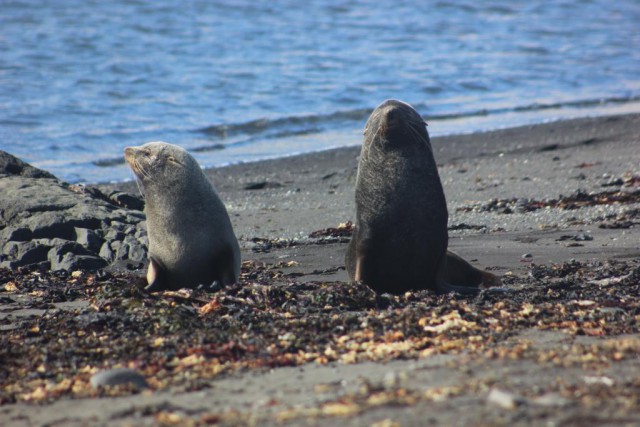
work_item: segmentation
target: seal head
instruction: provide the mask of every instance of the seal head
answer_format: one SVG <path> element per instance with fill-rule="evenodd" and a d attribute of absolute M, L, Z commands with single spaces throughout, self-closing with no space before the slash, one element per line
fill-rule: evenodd
<path fill-rule="evenodd" d="M 163 142 L 152 142 L 139 146 L 125 148 L 125 159 L 135 174 L 144 197 L 149 241 L 149 257 L 150 261 L 147 277 L 148 285 L 146 289 L 153 291 L 196 287 L 200 285 L 211 286 L 215 284 L 223 286 L 237 282 L 240 270 L 240 250 L 227 211 L 214 188 L 203 172 L 195 159 L 181 147 Z"/>

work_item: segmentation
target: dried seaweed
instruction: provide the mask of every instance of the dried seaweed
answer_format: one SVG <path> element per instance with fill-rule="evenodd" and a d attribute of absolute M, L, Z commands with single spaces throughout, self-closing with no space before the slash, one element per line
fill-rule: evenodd
<path fill-rule="evenodd" d="M 131 389 L 95 390 L 89 386 L 89 377 L 99 369 L 118 366 L 136 368 L 146 375 L 153 390 L 168 387 L 193 391 L 206 386 L 209 379 L 237 369 L 254 369 L 336 361 L 347 363 L 426 357 L 437 354 L 465 352 L 491 358 L 508 357 L 502 345 L 511 336 L 527 328 L 559 330 L 575 335 L 613 336 L 640 332 L 640 265 L 637 261 L 580 263 L 575 261 L 551 266 L 532 265 L 528 277 L 505 276 L 507 292 L 483 291 L 477 298 L 434 294 L 428 291 L 410 292 L 400 296 L 378 295 L 365 285 L 336 282 L 298 283 L 281 275 L 286 265 L 269 265 L 252 262 L 243 263 L 241 283 L 214 293 L 192 290 L 149 295 L 142 290 L 141 280 L 131 275 L 76 272 L 71 274 L 22 270 L 16 271 L 0 270 L 3 312 L 34 310 L 33 315 L 5 316 L 0 320 L 0 356 L 4 369 L 0 371 L 0 404 L 19 401 L 52 401 L 60 398 L 133 393 Z M 518 357 L 542 358 L 561 365 L 596 365 L 621 358 L 636 357 L 640 342 L 624 348 L 602 346 L 594 348 L 556 350 L 552 353 L 525 347 L 517 350 Z M 367 399 L 355 396 L 353 401 L 361 405 Z M 583 353 L 596 354 L 587 359 Z M 393 392 L 385 391 L 393 399 Z"/>
<path fill-rule="evenodd" d="M 540 200 L 519 198 L 503 199 L 492 199 L 488 203 L 463 206 L 458 208 L 456 212 L 494 212 L 506 214 L 510 214 L 516 212 L 533 212 L 542 209 L 553 208 L 551 209 L 574 210 L 591 206 L 619 204 L 631 204 L 640 203 L 640 190 L 631 191 L 623 190 L 617 190 L 587 193 L 581 190 L 579 190 L 568 196 L 561 196 L 557 199 Z"/>

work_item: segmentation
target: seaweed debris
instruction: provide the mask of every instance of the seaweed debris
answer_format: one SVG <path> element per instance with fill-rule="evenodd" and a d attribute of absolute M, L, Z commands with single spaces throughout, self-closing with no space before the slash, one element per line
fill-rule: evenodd
<path fill-rule="evenodd" d="M 126 274 L 0 270 L 0 359 L 3 365 L 0 375 L 0 405 L 18 401 L 49 402 L 57 399 L 132 393 L 131 388 L 95 389 L 88 384 L 92 374 L 104 368 L 127 367 L 144 373 L 151 389 L 197 390 L 208 386 L 210 379 L 240 369 L 262 369 L 311 363 L 381 361 L 427 357 L 436 354 L 468 354 L 491 358 L 513 357 L 501 347 L 512 335 L 529 328 L 559 330 L 572 335 L 609 336 L 640 333 L 640 261 L 576 262 L 548 266 L 532 265 L 528 277 L 504 276 L 505 291 L 483 291 L 479 296 L 435 295 L 428 291 L 409 292 L 400 296 L 378 295 L 363 284 L 335 282 L 299 283 L 280 273 L 286 266 L 244 262 L 240 283 L 215 293 L 187 290 L 149 295 L 142 290 L 141 278 Z M 552 357 L 533 346 L 518 350 L 518 357 L 537 359 L 548 356 L 551 364 L 600 366 L 614 360 L 638 357 L 639 339 L 624 347 L 606 346 L 582 349 L 586 352 L 598 352 L 597 357 L 580 357 L 571 349 L 557 348 Z"/>
<path fill-rule="evenodd" d="M 617 190 L 587 193 L 581 190 L 579 190 L 568 196 L 561 196 L 557 199 L 540 200 L 520 198 L 502 199 L 493 199 L 484 204 L 475 204 L 459 207 L 456 212 L 495 212 L 504 214 L 533 212 L 542 209 L 551 209 L 574 210 L 586 207 L 602 205 L 623 204 L 631 204 L 640 203 L 640 190 L 629 191 L 625 190 Z"/>

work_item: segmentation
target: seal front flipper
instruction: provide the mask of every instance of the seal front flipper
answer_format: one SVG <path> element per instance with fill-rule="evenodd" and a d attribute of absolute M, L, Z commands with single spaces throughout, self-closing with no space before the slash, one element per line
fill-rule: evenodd
<path fill-rule="evenodd" d="M 214 258 L 212 262 L 212 265 L 215 272 L 213 283 L 218 282 L 218 287 L 221 288 L 237 282 L 239 278 L 234 268 L 234 252 L 231 246 L 228 245 L 218 253 Z"/>
<path fill-rule="evenodd" d="M 162 264 L 153 257 L 150 257 L 149 265 L 146 277 L 147 278 L 148 286 L 145 287 L 145 290 L 149 292 L 154 292 L 166 290 L 170 288 L 169 272 Z"/>

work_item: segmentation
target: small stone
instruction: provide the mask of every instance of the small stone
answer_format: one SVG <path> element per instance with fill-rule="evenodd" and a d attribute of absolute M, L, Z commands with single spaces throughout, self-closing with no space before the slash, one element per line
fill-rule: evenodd
<path fill-rule="evenodd" d="M 69 271 L 82 269 L 83 270 L 97 270 L 106 267 L 108 263 L 102 258 L 90 255 L 80 255 L 70 252 L 68 252 L 61 257 L 53 256 L 50 260 L 51 265 L 50 269 L 55 271 L 62 270 Z"/>
<path fill-rule="evenodd" d="M 593 236 L 590 235 L 585 233 L 579 233 L 581 234 L 577 234 L 574 238 L 574 240 L 579 241 L 591 241 L 593 240 Z"/>
<path fill-rule="evenodd" d="M 116 368 L 114 369 L 104 370 L 93 375 L 90 379 L 91 385 L 95 388 L 109 386 L 114 386 L 126 384 L 131 384 L 138 388 L 147 388 L 148 385 L 144 376 L 135 370 L 127 368 Z"/>
<path fill-rule="evenodd" d="M 123 232 L 113 229 L 109 229 L 106 233 L 104 237 L 106 241 L 121 241 L 125 236 Z"/>
<path fill-rule="evenodd" d="M 520 262 L 527 263 L 531 263 L 533 260 L 533 255 L 530 253 L 526 253 L 524 254 L 523 254 L 520 260 Z"/>
<path fill-rule="evenodd" d="M 532 400 L 533 403 L 540 406 L 557 407 L 561 407 L 568 406 L 571 402 L 571 400 L 565 398 L 556 393 L 548 393 L 537 397 Z"/>
<path fill-rule="evenodd" d="M 147 238 L 146 237 L 147 235 L 146 228 L 146 224 L 145 222 L 144 228 L 141 226 L 139 226 L 134 234 L 134 235 L 138 240 L 143 237 Z"/>
<path fill-rule="evenodd" d="M 615 315 L 617 314 L 624 315 L 628 314 L 627 313 L 627 311 L 621 308 L 617 307 L 607 307 L 599 309 L 601 313 Z"/>
<path fill-rule="evenodd" d="M 114 257 L 114 254 L 110 247 L 110 246 L 109 242 L 105 242 L 102 246 L 99 252 L 99 256 L 109 262 L 113 261 Z"/>
<path fill-rule="evenodd" d="M 24 266 L 39 263 L 47 260 L 47 255 L 52 246 L 47 244 L 42 241 L 37 241 L 33 240 L 28 242 L 10 242 L 4 246 L 3 253 L 14 260 L 16 266 Z"/>
<path fill-rule="evenodd" d="M 138 262 L 145 260 L 147 256 L 147 252 L 146 248 L 139 244 L 133 243 L 129 245 L 129 260 L 133 261 Z"/>
<path fill-rule="evenodd" d="M 88 229 L 75 227 L 76 242 L 86 248 L 95 253 L 99 252 L 100 249 L 104 241 L 95 231 Z"/>
<path fill-rule="evenodd" d="M 383 385 L 387 389 L 392 389 L 400 386 L 401 382 L 406 379 L 406 373 L 398 373 L 394 371 L 388 371 L 384 376 L 382 380 Z"/>
<path fill-rule="evenodd" d="M 117 231 L 122 232 L 125 228 L 126 226 L 127 225 L 123 223 L 118 221 L 112 221 L 110 225 L 112 229 Z"/>
<path fill-rule="evenodd" d="M 523 213 L 525 213 L 529 211 L 529 204 L 532 202 L 527 198 L 520 198 L 516 200 L 515 208 L 516 212 Z"/>
<path fill-rule="evenodd" d="M 584 379 L 585 383 L 592 385 L 595 384 L 599 384 L 604 385 L 608 387 L 612 387 L 615 383 L 611 378 L 604 376 L 586 376 L 582 379 Z"/>
<path fill-rule="evenodd" d="M 525 401 L 523 398 L 512 393 L 496 389 L 492 389 L 487 398 L 488 403 L 494 404 L 501 407 L 505 409 L 514 409 L 519 406 L 525 403 Z"/>
<path fill-rule="evenodd" d="M 264 180 L 266 181 L 251 182 L 246 184 L 244 187 L 245 190 L 259 190 L 271 188 L 279 188 L 283 186 L 281 183 L 277 182 L 271 182 Z"/>
<path fill-rule="evenodd" d="M 118 260 L 124 260 L 129 258 L 129 245 L 122 242 L 113 242 L 112 246 L 115 250 L 116 254 L 115 255 L 115 259 Z"/>

